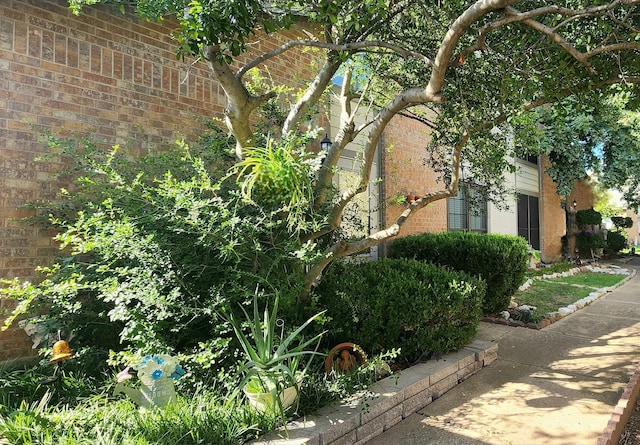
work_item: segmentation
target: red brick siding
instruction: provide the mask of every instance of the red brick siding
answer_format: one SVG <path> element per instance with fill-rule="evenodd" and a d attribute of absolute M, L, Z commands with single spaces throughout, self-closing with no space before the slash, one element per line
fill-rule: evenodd
<path fill-rule="evenodd" d="M 543 261 L 550 262 L 561 258 L 563 254 L 562 247 L 561 238 L 566 232 L 566 217 L 564 209 L 561 206 L 561 201 L 560 197 L 557 193 L 557 189 L 551 178 L 544 172 L 549 165 L 548 157 L 541 157 L 542 161 L 542 188 L 541 192 L 542 198 L 542 206 L 541 210 L 542 216 L 541 258 Z"/>
<path fill-rule="evenodd" d="M 627 229 L 627 236 L 628 242 L 630 246 L 635 245 L 636 241 L 640 242 L 638 223 L 638 214 L 631 210 L 627 210 L 625 216 L 632 218 L 633 223 L 632 227 Z"/>
<path fill-rule="evenodd" d="M 441 183 L 436 183 L 434 172 L 423 164 L 426 154 L 425 148 L 430 140 L 430 136 L 425 126 L 413 120 L 396 116 L 385 131 L 383 144 L 384 150 L 383 184 L 384 194 L 388 202 L 397 196 L 412 193 L 423 195 L 442 187 Z M 400 236 L 418 233 L 447 231 L 447 211 L 446 200 L 440 200 L 422 209 L 402 226 Z M 407 204 L 389 204 L 385 210 L 384 223 L 387 227 L 396 222 L 398 217 L 406 208 Z"/>
<path fill-rule="evenodd" d="M 131 15 L 122 15 L 117 8 L 106 6 L 86 7 L 78 18 L 69 12 L 66 0 L 11 0 L 0 3 L 0 278 L 36 279 L 34 268 L 48 262 L 50 253 L 56 250 L 49 233 L 26 225 L 15 219 L 29 215 L 29 211 L 16 209 L 29 200 L 53 198 L 62 184 L 53 181 L 50 174 L 60 167 L 34 161 L 44 150 L 36 128 L 45 128 L 65 134 L 90 133 L 108 145 L 127 144 L 136 153 L 171 143 L 181 136 L 188 138 L 202 132 L 204 119 L 221 117 L 226 100 L 221 86 L 211 80 L 206 64 L 176 61 L 176 49 L 168 34 L 177 26 L 166 21 L 161 25 L 140 20 Z M 265 65 L 271 77 L 293 87 L 301 86 L 313 65 L 311 55 L 293 51 Z M 30 344 L 23 335 L 21 340 L 13 333 L 0 333 L 0 361 L 9 355 L 30 353 Z M 256 36 L 252 44 L 257 52 L 272 49 L 284 42 L 286 36 Z"/>
<path fill-rule="evenodd" d="M 561 197 L 558 195 L 556 186 L 547 174 L 543 172 L 542 185 L 543 206 L 542 211 L 543 218 L 542 222 L 543 234 L 541 249 L 541 254 L 542 260 L 550 262 L 560 259 L 564 253 L 562 250 L 561 238 L 566 234 L 566 214 L 561 205 Z M 577 202 L 577 210 L 584 210 L 592 207 L 594 203 L 594 197 L 592 188 L 586 179 L 576 182 L 572 191 L 566 200 L 566 205 L 571 206 L 574 200 Z M 544 172 L 549 165 L 549 161 L 547 157 L 543 157 L 543 165 L 542 171 Z M 570 235 L 570 252 L 573 252 L 575 243 L 573 239 Z"/>

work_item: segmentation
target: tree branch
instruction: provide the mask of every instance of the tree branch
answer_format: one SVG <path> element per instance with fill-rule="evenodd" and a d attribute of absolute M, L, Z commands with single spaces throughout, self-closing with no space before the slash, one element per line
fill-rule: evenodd
<path fill-rule="evenodd" d="M 431 102 L 436 102 L 440 100 L 441 96 L 430 96 L 424 88 L 411 88 L 399 94 L 367 124 L 370 128 L 367 138 L 364 144 L 363 157 L 358 184 L 354 187 L 343 191 L 331 210 L 326 228 L 321 231 L 307 235 L 306 240 L 315 239 L 333 230 L 339 226 L 343 212 L 348 203 L 358 194 L 366 191 L 370 178 L 371 168 L 379 141 L 384 130 L 393 117 L 401 111 L 411 106 Z M 332 156 L 330 160 L 325 160 L 323 167 L 336 165 L 343 148 L 346 144 L 346 133 L 352 139 L 354 134 L 353 129 L 342 128 L 337 138 L 337 148 L 333 147 L 327 157 Z M 332 170 L 328 167 L 322 180 L 327 181 Z M 329 185 L 325 182 L 324 187 Z"/>
<path fill-rule="evenodd" d="M 532 19 L 526 18 L 520 21 L 520 22 L 541 33 L 547 36 L 580 63 L 586 67 L 591 74 L 596 74 L 596 70 L 591 66 L 584 54 L 576 50 L 570 43 L 551 28 L 539 22 Z M 521 13 L 514 8 L 508 6 L 505 10 L 506 14 L 517 15 Z"/>
<path fill-rule="evenodd" d="M 253 145 L 253 132 L 250 125 L 250 117 L 253 111 L 261 104 L 274 97 L 276 93 L 270 92 L 257 97 L 250 94 L 243 84 L 240 78 L 235 75 L 228 64 L 220 60 L 219 55 L 219 49 L 214 46 L 208 46 L 203 49 L 203 54 L 214 79 L 219 82 L 224 91 L 227 98 L 227 105 L 225 109 L 225 122 L 229 131 L 233 134 L 236 139 L 236 157 L 240 160 L 243 156 L 243 148 Z"/>
<path fill-rule="evenodd" d="M 342 240 L 335 243 L 324 251 L 323 258 L 310 269 L 306 275 L 305 280 L 305 289 L 310 290 L 318 278 L 324 270 L 333 260 L 359 252 L 372 247 L 383 241 L 394 237 L 398 235 L 402 226 L 417 212 L 431 203 L 448 197 L 455 196 L 458 191 L 460 166 L 462 151 L 468 140 L 470 135 L 468 131 L 463 131 L 460 141 L 456 145 L 453 150 L 452 157 L 452 182 L 447 188 L 439 191 L 427 194 L 410 204 L 408 208 L 403 211 L 394 224 L 385 229 L 379 231 L 357 241 L 349 242 Z"/>
<path fill-rule="evenodd" d="M 620 43 L 612 44 L 599 47 L 593 49 L 584 54 L 585 59 L 587 59 L 604 53 L 608 53 L 621 51 L 628 50 L 640 50 L 640 43 L 630 42 L 622 42 Z"/>
<path fill-rule="evenodd" d="M 384 48 L 392 51 L 404 57 L 414 57 L 422 59 L 430 66 L 433 62 L 426 56 L 418 52 L 405 49 L 398 45 L 379 40 L 375 40 L 363 41 L 340 44 L 301 39 L 289 41 L 279 47 L 260 56 L 254 59 L 242 67 L 238 71 L 238 77 L 242 77 L 248 70 L 262 63 L 267 60 L 298 46 L 313 47 L 328 50 L 334 52 L 355 52 L 366 49 L 373 48 Z"/>
<path fill-rule="evenodd" d="M 437 102 L 442 101 L 441 94 L 450 60 L 461 36 L 468 30 L 472 23 L 481 18 L 489 12 L 501 9 L 513 3 L 517 3 L 517 0 L 481 0 L 476 2 L 470 7 L 453 22 L 442 41 L 433 63 L 433 68 L 429 82 L 425 90 L 430 96 L 439 98 Z"/>
<path fill-rule="evenodd" d="M 342 63 L 335 57 L 330 54 L 319 71 L 314 79 L 309 85 L 305 92 L 295 104 L 291 108 L 283 125 L 283 134 L 285 134 L 293 129 L 300 119 L 311 107 L 317 103 Z"/>
<path fill-rule="evenodd" d="M 503 26 L 516 22 L 522 22 L 547 14 L 557 14 L 571 18 L 561 23 L 554 28 L 550 28 L 552 32 L 562 27 L 571 20 L 587 16 L 596 16 L 613 10 L 623 5 L 631 5 L 640 3 L 640 0 L 620 0 L 604 5 L 586 8 L 581 10 L 577 10 L 563 7 L 556 5 L 550 5 L 523 12 L 517 11 L 515 8 L 509 7 L 504 8 L 507 15 L 503 18 L 487 24 L 480 29 L 476 43 L 461 52 L 466 57 L 474 51 L 487 49 L 486 40 L 490 32 Z M 454 61 L 453 66 L 457 65 L 458 61 Z M 575 58 L 579 60 L 580 56 Z M 614 21 L 618 21 L 613 18 Z"/>
<path fill-rule="evenodd" d="M 341 105 L 340 122 L 339 129 L 334 142 L 330 148 L 326 156 L 318 173 L 318 182 L 315 195 L 314 208 L 317 208 L 326 202 L 329 192 L 329 187 L 331 183 L 335 172 L 334 170 L 344 149 L 355 137 L 354 131 L 353 116 L 350 110 L 350 97 L 352 68 L 348 66 L 345 72 L 341 88 L 340 101 Z M 333 230 L 332 224 L 329 224 L 329 231 Z"/>

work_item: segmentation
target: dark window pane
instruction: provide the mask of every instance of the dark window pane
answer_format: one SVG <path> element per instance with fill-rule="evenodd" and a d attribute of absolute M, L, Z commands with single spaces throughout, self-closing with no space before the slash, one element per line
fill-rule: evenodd
<path fill-rule="evenodd" d="M 531 229 L 530 232 L 530 237 L 529 242 L 535 250 L 540 250 L 540 237 L 539 230 L 537 229 Z"/>
<path fill-rule="evenodd" d="M 521 153 L 516 155 L 517 158 L 526 161 L 537 165 L 539 162 L 539 156 L 530 154 Z"/>
<path fill-rule="evenodd" d="M 537 197 L 525 195 L 520 195 L 518 199 L 517 211 L 518 227 L 518 235 L 524 237 L 534 249 L 539 250 L 540 248 L 539 211 L 539 201 Z"/>
<path fill-rule="evenodd" d="M 486 200 L 479 193 L 467 188 L 468 186 L 460 187 L 458 196 L 448 199 L 448 229 L 453 231 L 458 230 L 468 230 L 476 232 L 487 232 L 487 207 Z M 473 193 L 472 199 L 473 205 L 469 201 L 470 193 Z"/>
<path fill-rule="evenodd" d="M 538 202 L 539 202 L 537 197 L 529 197 L 529 209 L 530 221 L 529 226 L 530 224 L 531 229 L 539 229 L 539 206 Z"/>
<path fill-rule="evenodd" d="M 518 199 L 517 210 L 517 217 L 518 229 L 528 229 L 528 222 L 529 218 L 528 211 L 528 195 L 519 195 Z"/>

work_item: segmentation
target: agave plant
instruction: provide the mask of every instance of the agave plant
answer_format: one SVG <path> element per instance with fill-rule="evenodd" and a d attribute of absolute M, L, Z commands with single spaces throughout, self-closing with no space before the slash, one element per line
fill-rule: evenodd
<path fill-rule="evenodd" d="M 313 316 L 286 336 L 281 326 L 278 322 L 278 296 L 275 297 L 271 311 L 267 303 L 261 318 L 256 294 L 255 294 L 253 304 L 253 317 L 242 307 L 249 326 L 248 335 L 243 331 L 241 323 L 231 315 L 229 319 L 246 357 L 246 361 L 242 367 L 244 378 L 239 386 L 249 395 L 253 393 L 265 393 L 270 395 L 266 409 L 272 409 L 282 415 L 287 406 L 283 406 L 283 394 L 287 388 L 296 388 L 292 393 L 297 394 L 298 384 L 306 373 L 314 355 L 321 355 L 317 351 L 318 343 L 324 332 L 306 340 L 301 333 L 311 322 L 324 313 L 324 311 Z M 309 358 L 303 366 L 302 360 Z"/>

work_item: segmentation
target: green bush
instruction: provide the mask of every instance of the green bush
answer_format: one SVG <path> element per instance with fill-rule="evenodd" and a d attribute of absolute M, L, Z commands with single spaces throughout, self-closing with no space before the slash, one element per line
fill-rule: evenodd
<path fill-rule="evenodd" d="M 466 232 L 446 232 L 437 234 L 422 234 L 397 239 L 390 245 L 389 257 L 414 259 L 420 261 L 427 262 L 465 272 L 473 276 L 478 276 L 485 280 L 487 287 L 486 297 L 483 303 L 483 312 L 488 313 L 497 313 L 507 308 L 511 297 L 524 281 L 528 263 L 527 243 L 524 238 L 506 235 L 488 234 L 477 234 Z"/>
<path fill-rule="evenodd" d="M 633 226 L 633 222 L 632 218 L 628 217 L 612 216 L 611 220 L 614 225 L 618 230 L 630 228 Z"/>
<path fill-rule="evenodd" d="M 607 236 L 607 241 L 606 239 L 607 246 L 607 250 L 612 253 L 616 253 L 627 247 L 627 239 L 622 232 L 609 232 Z"/>
<path fill-rule="evenodd" d="M 417 261 L 392 259 L 356 264 L 337 262 L 329 267 L 317 290 L 331 320 L 330 328 L 325 337 L 330 346 L 346 341 L 351 341 L 361 346 L 369 353 L 376 353 L 394 348 L 401 348 L 400 358 L 408 363 L 425 356 L 457 350 L 470 342 L 475 335 L 481 314 L 481 304 L 485 290 L 484 282 L 463 273 L 450 271 Z"/>
<path fill-rule="evenodd" d="M 589 209 L 581 210 L 576 212 L 576 222 L 578 226 L 582 228 L 586 226 L 592 225 L 598 225 L 602 223 L 602 217 L 601 213 L 597 211 L 592 208 Z"/>
<path fill-rule="evenodd" d="M 591 250 L 605 248 L 607 244 L 602 234 L 598 233 L 588 230 L 584 230 L 576 235 L 576 246 L 581 257 L 585 258 L 591 256 Z"/>
<path fill-rule="evenodd" d="M 303 246 L 291 233 L 292 219 L 282 218 L 288 207 L 266 208 L 242 195 L 236 182 L 244 178 L 228 173 L 235 160 L 229 154 L 233 147 L 225 135 L 213 133 L 190 148 L 183 143 L 139 157 L 128 156 L 120 149 L 103 149 L 89 140 L 76 140 L 48 136 L 53 158 L 67 158 L 74 177 L 73 192 L 65 193 L 55 202 L 37 204 L 38 211 L 52 218 L 43 220 L 45 224 L 58 230 L 61 257 L 50 267 L 41 269 L 42 279 L 38 284 L 4 281 L 0 295 L 21 301 L 15 315 L 28 317 L 43 333 L 56 335 L 59 329 L 64 338 L 72 338 L 73 350 L 89 349 L 102 351 L 104 360 L 109 349 L 121 352 L 120 362 L 131 352 L 181 354 L 188 369 L 216 378 L 218 370 L 227 377 L 236 365 L 238 344 L 230 325 L 220 314 L 223 310 L 240 312 L 241 305 L 250 302 L 257 288 L 264 290 L 265 299 L 277 292 L 281 297 L 283 314 L 287 313 L 286 305 L 297 298 L 303 285 L 304 261 L 313 247 Z M 302 215 L 299 220 L 313 224 L 312 216 Z M 312 168 L 302 159 L 300 168 Z"/>

